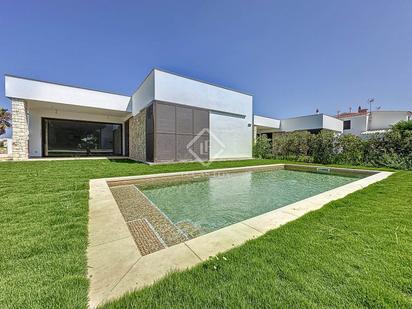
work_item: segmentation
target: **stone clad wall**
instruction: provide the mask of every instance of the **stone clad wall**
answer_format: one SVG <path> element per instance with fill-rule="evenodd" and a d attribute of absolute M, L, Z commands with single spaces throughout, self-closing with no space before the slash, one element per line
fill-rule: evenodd
<path fill-rule="evenodd" d="M 146 109 L 143 109 L 140 113 L 133 117 L 129 121 L 129 157 L 134 160 L 141 161 L 146 161 Z"/>
<path fill-rule="evenodd" d="M 13 160 L 23 160 L 28 159 L 28 146 L 29 132 L 28 125 L 27 108 L 27 104 L 25 101 L 12 98 L 12 123 L 13 135 L 12 152 Z"/>

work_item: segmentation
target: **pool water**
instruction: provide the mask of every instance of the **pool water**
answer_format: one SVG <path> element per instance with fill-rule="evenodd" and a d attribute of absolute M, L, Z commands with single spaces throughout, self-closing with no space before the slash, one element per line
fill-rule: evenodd
<path fill-rule="evenodd" d="M 204 234 L 270 211 L 349 183 L 359 179 L 357 176 L 351 177 L 319 173 L 302 172 L 280 169 L 269 171 L 256 171 L 236 173 L 231 173 L 223 175 L 206 177 L 197 181 L 143 188 L 138 188 L 177 226 L 183 222 L 187 222 Z"/>

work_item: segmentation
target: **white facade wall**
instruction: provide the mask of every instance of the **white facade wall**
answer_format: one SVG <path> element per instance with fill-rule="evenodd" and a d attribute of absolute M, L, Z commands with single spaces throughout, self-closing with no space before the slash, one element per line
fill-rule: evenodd
<path fill-rule="evenodd" d="M 314 114 L 316 115 L 311 115 L 292 118 L 281 120 L 281 131 L 287 132 L 308 130 L 325 129 L 334 131 L 338 132 L 342 132 L 343 128 L 343 124 L 341 120 L 335 118 L 327 115 L 321 114 Z"/>
<path fill-rule="evenodd" d="M 210 112 L 210 160 L 222 159 L 243 158 L 250 158 L 252 155 L 251 151 L 252 149 L 252 132 L 245 122 L 244 118 L 238 117 L 216 112 Z"/>
<path fill-rule="evenodd" d="M 258 115 L 254 115 L 254 126 L 265 127 L 265 128 L 280 129 L 281 122 L 282 121 L 277 119 L 259 116 Z"/>
<path fill-rule="evenodd" d="M 287 132 L 289 132 L 301 130 L 306 130 L 317 129 L 322 128 L 323 121 L 322 120 L 322 114 L 317 114 L 319 115 L 313 115 L 291 118 L 285 119 L 281 121 L 281 130 Z"/>
<path fill-rule="evenodd" d="M 42 157 L 42 118 L 48 118 L 61 119 L 90 121 L 112 123 L 124 124 L 123 117 L 93 113 L 88 113 L 77 111 L 71 111 L 53 108 L 45 109 L 44 108 L 36 109 L 36 103 L 28 103 L 29 122 L 29 157 Z M 123 125 L 123 152 L 124 150 L 124 127 Z"/>
<path fill-rule="evenodd" d="M 358 115 L 360 116 L 356 116 L 348 118 L 341 118 L 342 122 L 343 121 L 351 120 L 351 128 L 343 131 L 344 134 L 351 134 L 359 136 L 361 135 L 361 133 L 367 130 L 368 119 L 368 115 Z"/>
<path fill-rule="evenodd" d="M 390 129 L 391 126 L 403 120 L 409 120 L 409 112 L 405 111 L 376 111 L 371 113 L 369 121 L 369 125 L 368 130 L 375 130 Z"/>
<path fill-rule="evenodd" d="M 155 71 L 153 70 L 146 78 L 139 87 L 136 92 L 132 95 L 131 100 L 131 109 L 133 116 L 137 115 L 142 109 L 150 104 L 154 99 L 154 94 L 155 90 L 154 79 Z"/>
<path fill-rule="evenodd" d="M 252 96 L 231 90 L 175 75 L 173 74 L 157 70 L 155 70 L 155 99 L 162 101 L 193 106 L 212 110 L 241 115 L 245 115 L 252 124 Z"/>
<path fill-rule="evenodd" d="M 327 115 L 323 115 L 323 129 L 332 130 L 332 131 L 341 132 L 343 131 L 343 122 L 339 119 Z"/>

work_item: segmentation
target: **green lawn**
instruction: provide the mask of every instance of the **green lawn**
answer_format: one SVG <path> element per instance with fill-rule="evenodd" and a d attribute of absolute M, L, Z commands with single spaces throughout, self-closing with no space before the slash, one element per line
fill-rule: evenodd
<path fill-rule="evenodd" d="M 133 307 L 137 308 L 160 307 L 190 308 L 199 307 L 225 307 L 344 306 L 412 306 L 412 172 L 399 172 L 389 178 L 318 210 L 242 246 L 183 273 L 173 274 L 151 287 L 129 295 L 109 305 L 116 308 Z M 36 307 L 81 308 L 87 305 L 86 251 L 87 243 L 88 179 L 95 178 L 202 169 L 197 163 L 149 166 L 128 161 L 87 160 L 81 161 L 25 162 L 0 162 L 0 171 L 3 180 L 0 187 L 1 204 L 0 221 L 0 308 L 12 307 L 31 308 Z M 210 168 L 276 163 L 276 161 L 260 161 L 215 162 Z"/>

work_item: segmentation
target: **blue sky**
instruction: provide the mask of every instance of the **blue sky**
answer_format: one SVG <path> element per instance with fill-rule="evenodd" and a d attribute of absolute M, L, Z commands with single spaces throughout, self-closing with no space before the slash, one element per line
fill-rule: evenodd
<path fill-rule="evenodd" d="M 283 118 L 314 113 L 317 107 L 321 112 L 332 114 L 365 104 L 369 97 L 376 97 L 376 105 L 386 109 L 412 109 L 412 1 L 329 1 L 211 1 L 34 1 L 2 0 L 0 6 L 0 72 L 1 76 L 0 105 L 9 107 L 9 100 L 4 97 L 4 74 L 6 73 L 127 94 L 132 94 L 151 68 L 156 67 L 254 94 L 254 114 Z"/>

